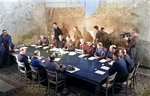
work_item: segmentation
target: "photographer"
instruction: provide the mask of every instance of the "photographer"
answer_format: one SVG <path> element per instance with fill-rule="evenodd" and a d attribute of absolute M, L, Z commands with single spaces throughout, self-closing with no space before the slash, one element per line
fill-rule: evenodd
<path fill-rule="evenodd" d="M 132 60 L 134 61 L 137 51 L 136 47 L 135 49 L 136 41 L 138 40 L 136 40 L 138 36 L 140 31 L 137 29 L 133 29 L 132 36 L 131 40 L 130 37 L 125 37 L 125 43 L 127 50 L 128 48 L 128 53 Z"/>

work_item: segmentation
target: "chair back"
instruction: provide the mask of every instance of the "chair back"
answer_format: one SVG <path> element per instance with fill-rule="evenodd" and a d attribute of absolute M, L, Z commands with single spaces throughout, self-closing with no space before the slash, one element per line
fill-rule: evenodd
<path fill-rule="evenodd" d="M 137 73 L 138 68 L 140 64 L 140 62 L 137 62 L 139 63 L 135 66 L 135 70 L 133 75 L 135 76 Z"/>
<path fill-rule="evenodd" d="M 40 78 L 39 75 L 40 77 L 38 67 L 34 67 L 30 65 L 30 66 L 32 73 L 32 77 L 34 78 L 38 78 L 36 77 Z"/>
<path fill-rule="evenodd" d="M 26 68 L 24 62 L 20 62 L 18 59 L 17 55 L 15 56 L 16 58 L 16 60 L 18 67 L 19 72 L 24 73 L 26 73 Z"/>
<path fill-rule="evenodd" d="M 83 54 L 83 50 L 79 49 L 75 49 L 75 52 L 78 53 Z"/>
<path fill-rule="evenodd" d="M 106 86 L 107 90 L 108 89 L 113 86 L 117 72 L 116 73 L 112 75 L 107 77 Z M 108 85 L 109 83 L 109 87 Z"/>
<path fill-rule="evenodd" d="M 47 78 L 50 79 L 52 78 L 56 80 L 56 83 L 58 81 L 57 76 L 57 72 L 55 71 L 53 71 L 46 69 L 47 74 Z"/>

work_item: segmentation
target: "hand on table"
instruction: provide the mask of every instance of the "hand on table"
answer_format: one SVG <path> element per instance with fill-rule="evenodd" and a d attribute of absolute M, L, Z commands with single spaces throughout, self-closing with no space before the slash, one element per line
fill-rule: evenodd
<path fill-rule="evenodd" d="M 112 59 L 108 58 L 107 59 L 108 62 L 112 61 Z"/>

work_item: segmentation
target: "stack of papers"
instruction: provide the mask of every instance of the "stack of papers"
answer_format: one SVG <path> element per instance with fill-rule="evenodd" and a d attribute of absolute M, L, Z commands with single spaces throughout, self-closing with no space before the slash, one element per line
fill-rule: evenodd
<path fill-rule="evenodd" d="M 69 71 L 71 70 L 67 70 L 68 72 L 73 73 L 80 70 L 79 68 L 75 67 L 75 70 Z"/>
<path fill-rule="evenodd" d="M 44 47 L 42 48 L 45 49 L 49 48 L 49 46 L 48 46 Z"/>
<path fill-rule="evenodd" d="M 60 47 L 59 49 L 54 50 L 57 51 L 59 51 L 57 52 L 63 51 Z"/>
<path fill-rule="evenodd" d="M 55 51 L 59 48 L 55 48 L 55 47 L 51 49 L 49 50 L 51 51 Z"/>
<path fill-rule="evenodd" d="M 32 47 L 36 47 L 38 45 L 33 45 L 35 44 L 31 45 Z"/>
<path fill-rule="evenodd" d="M 19 51 L 19 49 L 12 49 L 15 51 Z"/>
<path fill-rule="evenodd" d="M 43 46 L 40 45 L 38 46 L 34 47 L 36 48 L 41 48 Z"/>
<path fill-rule="evenodd" d="M 77 57 L 81 58 L 85 56 L 86 55 L 80 55 Z"/>
<path fill-rule="evenodd" d="M 107 61 L 106 59 L 101 59 L 99 62 L 103 63 Z"/>
<path fill-rule="evenodd" d="M 105 72 L 103 71 L 98 70 L 94 72 L 101 75 L 105 74 Z"/>
<path fill-rule="evenodd" d="M 68 54 L 72 56 L 76 54 L 75 52 L 71 52 Z"/>
<path fill-rule="evenodd" d="M 112 64 L 116 61 L 112 61 L 107 64 L 112 65 L 114 65 Z"/>
<path fill-rule="evenodd" d="M 92 57 L 88 58 L 88 60 L 94 60 L 95 58 L 96 57 Z"/>
<path fill-rule="evenodd" d="M 62 58 L 55 58 L 55 61 L 58 61 Z"/>
<path fill-rule="evenodd" d="M 102 66 L 101 69 L 108 70 L 109 70 L 109 67 L 105 66 Z"/>

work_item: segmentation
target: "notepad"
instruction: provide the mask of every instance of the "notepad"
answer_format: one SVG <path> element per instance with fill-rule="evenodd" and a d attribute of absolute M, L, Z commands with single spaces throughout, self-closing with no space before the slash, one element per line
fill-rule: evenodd
<path fill-rule="evenodd" d="M 58 61 L 62 58 L 55 58 L 55 61 Z"/>
<path fill-rule="evenodd" d="M 105 72 L 103 71 L 98 70 L 94 72 L 101 75 L 105 74 Z"/>
<path fill-rule="evenodd" d="M 51 51 L 55 51 L 59 48 L 53 48 L 51 49 L 49 50 Z"/>
<path fill-rule="evenodd" d="M 103 63 L 107 61 L 106 59 L 101 59 L 99 62 Z"/>
<path fill-rule="evenodd" d="M 41 46 L 37 46 L 34 48 L 41 48 L 43 46 L 39 45 Z"/>
<path fill-rule="evenodd" d="M 94 60 L 95 58 L 96 57 L 92 57 L 88 58 L 88 60 Z"/>
<path fill-rule="evenodd" d="M 109 67 L 105 66 L 102 66 L 101 69 L 108 70 L 109 70 Z"/>
<path fill-rule="evenodd" d="M 67 70 L 68 72 L 73 73 L 80 70 L 79 68 L 75 67 L 75 70 L 69 71 L 71 70 Z"/>
<path fill-rule="evenodd" d="M 69 55 L 72 55 L 70 56 L 77 54 L 74 52 L 70 52 Z"/>
<path fill-rule="evenodd" d="M 81 58 L 85 56 L 86 55 L 80 55 L 77 57 Z"/>
<path fill-rule="evenodd" d="M 48 46 L 44 47 L 42 48 L 44 49 L 48 49 L 50 47 Z"/>
<path fill-rule="evenodd" d="M 33 45 L 35 44 L 31 45 L 32 47 L 36 47 L 38 45 Z"/>
<path fill-rule="evenodd" d="M 114 65 L 112 64 L 116 61 L 112 61 L 107 64 L 112 65 Z"/>

